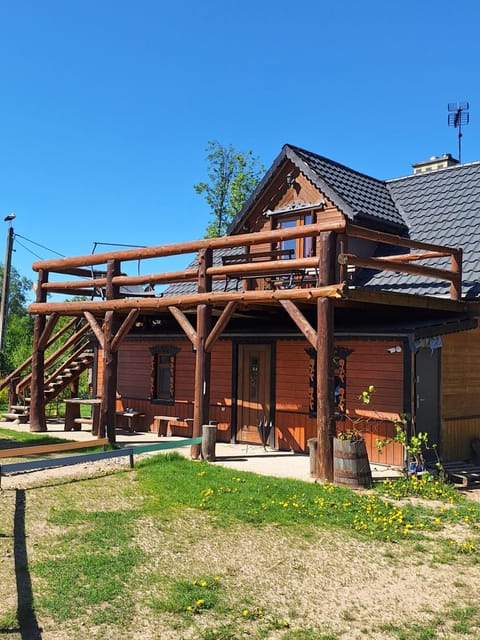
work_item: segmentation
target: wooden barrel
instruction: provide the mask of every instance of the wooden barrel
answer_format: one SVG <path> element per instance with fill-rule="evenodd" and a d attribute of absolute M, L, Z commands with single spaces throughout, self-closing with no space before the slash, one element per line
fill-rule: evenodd
<path fill-rule="evenodd" d="M 356 441 L 334 438 L 334 483 L 351 487 L 367 487 L 371 485 L 372 479 L 370 467 L 365 442 L 363 439 Z"/>

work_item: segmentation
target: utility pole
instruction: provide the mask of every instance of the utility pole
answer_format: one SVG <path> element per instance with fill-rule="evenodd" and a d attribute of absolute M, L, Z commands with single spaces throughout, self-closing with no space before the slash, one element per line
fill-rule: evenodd
<path fill-rule="evenodd" d="M 14 233 L 12 224 L 12 220 L 16 217 L 14 213 L 11 213 L 3 219 L 9 223 L 9 227 L 7 233 L 7 239 L 6 248 L 3 277 L 2 294 L 0 304 L 0 350 L 4 350 L 6 323 L 7 323 L 8 307 L 9 289 L 10 281 L 11 261 L 13 246 L 13 241 Z"/>

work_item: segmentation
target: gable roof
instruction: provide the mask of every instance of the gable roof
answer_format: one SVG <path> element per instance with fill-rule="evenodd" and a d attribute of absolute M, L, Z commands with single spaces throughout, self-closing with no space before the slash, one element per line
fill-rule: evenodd
<path fill-rule="evenodd" d="M 341 210 L 348 219 L 387 231 L 403 235 L 406 231 L 405 224 L 393 201 L 385 182 L 368 176 L 327 158 L 301 148 L 286 144 L 245 205 L 229 227 L 228 232 L 230 234 L 241 229 L 253 205 L 265 191 L 274 175 L 285 161 L 289 160 L 321 191 Z"/>
<path fill-rule="evenodd" d="M 291 145 L 284 145 L 281 152 L 229 228 L 229 234 L 240 230 L 255 203 L 264 193 L 284 162 L 290 161 L 351 220 L 373 228 L 378 228 L 428 243 L 463 248 L 463 297 L 470 299 L 480 298 L 480 162 L 464 164 L 385 181 L 375 179 L 322 156 Z M 449 293 L 449 283 L 438 281 L 426 281 L 418 276 L 360 269 L 356 272 L 354 284 L 364 287 L 404 293 L 447 297 Z M 170 285 L 168 292 L 185 293 L 192 288 L 192 283 Z M 436 259 L 433 265 L 439 268 L 450 268 L 448 262 Z M 385 246 L 378 245 L 376 255 L 384 255 Z M 221 289 L 222 283 L 215 283 L 215 289 Z"/>

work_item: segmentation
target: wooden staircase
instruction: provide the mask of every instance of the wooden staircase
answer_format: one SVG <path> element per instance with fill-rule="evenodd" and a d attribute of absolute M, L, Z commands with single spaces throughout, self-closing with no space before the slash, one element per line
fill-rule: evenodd
<path fill-rule="evenodd" d="M 52 337 L 47 346 L 61 344 L 54 352 L 45 359 L 44 399 L 46 405 L 56 399 L 62 391 L 70 387 L 73 391 L 77 388 L 75 396 L 78 392 L 78 381 L 82 373 L 93 365 L 94 355 L 89 325 L 83 322 L 79 323 L 78 319 L 74 319 Z M 29 421 L 29 396 L 32 377 L 31 370 L 31 363 L 32 359 L 30 356 L 21 366 L 0 382 L 0 390 L 9 386 L 9 410 L 2 414 L 4 420 L 25 423 Z"/>

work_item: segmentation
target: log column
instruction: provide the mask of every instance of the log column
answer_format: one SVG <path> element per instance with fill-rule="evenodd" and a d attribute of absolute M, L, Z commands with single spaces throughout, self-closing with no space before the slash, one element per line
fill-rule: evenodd
<path fill-rule="evenodd" d="M 103 375 L 103 382 L 102 399 L 100 411 L 100 428 L 98 436 L 103 437 L 107 436 L 110 443 L 115 443 L 116 439 L 116 430 L 115 426 L 116 410 L 117 377 L 118 367 L 118 352 L 112 348 L 112 343 L 120 325 L 120 320 L 117 314 L 113 311 L 107 311 L 105 315 L 104 330 Z M 119 297 L 119 287 L 113 285 L 112 278 L 120 274 L 120 264 L 118 260 L 109 260 L 107 266 L 107 279 L 106 296 L 108 300 L 114 299 Z"/>
<path fill-rule="evenodd" d="M 36 314 L 34 318 L 33 344 L 32 353 L 32 369 L 30 411 L 30 431 L 35 432 L 43 432 L 47 430 L 46 424 L 45 407 L 44 384 L 45 367 L 44 360 L 45 346 L 41 340 L 46 324 L 46 318 L 44 314 Z M 36 293 L 36 302 L 45 303 L 47 295 L 42 285 L 48 281 L 48 272 L 42 269 L 39 270 Z"/>
<path fill-rule="evenodd" d="M 200 304 L 197 309 L 196 346 L 194 404 L 194 412 L 192 434 L 194 438 L 202 435 L 202 425 L 209 423 L 210 376 L 210 365 L 211 359 L 210 354 L 206 349 L 206 343 L 211 327 L 211 310 L 208 305 Z M 212 264 L 212 249 L 202 249 L 199 254 L 198 293 L 211 292 L 212 280 L 207 274 L 207 270 Z M 201 450 L 201 445 L 192 445 L 191 450 L 191 456 L 194 460 L 199 458 Z"/>
<path fill-rule="evenodd" d="M 334 412 L 334 309 L 332 300 L 328 298 L 319 298 L 317 302 L 317 347 L 317 428 L 318 450 L 317 470 L 318 478 L 325 481 L 333 482 L 333 438 L 335 433 Z M 319 285 L 323 286 L 332 283 L 334 268 L 335 251 L 334 249 L 335 235 L 329 231 L 320 234 L 318 244 L 319 254 Z"/>

